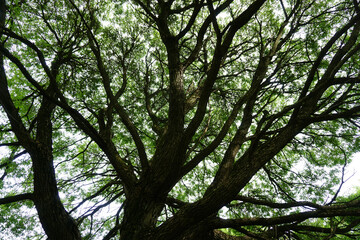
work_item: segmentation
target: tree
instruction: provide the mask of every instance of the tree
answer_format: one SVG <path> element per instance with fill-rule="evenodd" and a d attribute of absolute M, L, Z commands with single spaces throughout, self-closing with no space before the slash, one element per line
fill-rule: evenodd
<path fill-rule="evenodd" d="M 1 112 L 0 145 L 5 153 L 0 163 L 1 175 L 0 223 L 6 234 L 39 239 L 46 235 L 50 239 L 145 239 L 158 240 L 181 239 L 298 239 L 313 236 L 329 239 L 336 236 L 352 239 L 359 235 L 360 200 L 358 194 L 348 198 L 338 198 L 344 179 L 345 169 L 351 155 L 359 150 L 360 104 L 359 52 L 360 10 L 357 0 L 233 0 L 155 1 L 35 0 L 29 1 L 1 0 L 0 93 Z"/>

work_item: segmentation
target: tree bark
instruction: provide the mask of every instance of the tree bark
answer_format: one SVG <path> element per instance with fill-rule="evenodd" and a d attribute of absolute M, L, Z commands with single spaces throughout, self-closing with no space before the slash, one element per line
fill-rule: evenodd
<path fill-rule="evenodd" d="M 56 105 L 49 99 L 44 96 L 37 117 L 37 125 L 36 138 L 34 147 L 29 150 L 33 165 L 34 181 L 34 201 L 42 226 L 50 240 L 80 240 L 81 238 L 80 232 L 74 220 L 66 210 L 60 200 L 57 185 L 55 170 L 53 163 L 52 134 L 52 114 Z M 54 82 L 52 82 L 46 91 L 47 91 L 50 96 L 55 96 Z M 52 77 L 56 76 L 58 71 L 58 66 L 55 65 L 51 70 Z"/>
<path fill-rule="evenodd" d="M 147 237 L 151 235 L 151 232 L 156 225 L 157 220 L 160 215 L 165 203 L 164 197 L 154 195 L 153 193 L 154 191 L 148 186 L 143 187 L 139 185 L 132 194 L 126 199 L 124 209 L 124 215 L 120 232 L 120 240 L 126 240 L 147 239 Z"/>
<path fill-rule="evenodd" d="M 74 220 L 65 209 L 59 197 L 55 175 L 52 158 L 48 151 L 43 148 L 39 148 L 37 153 L 31 154 L 33 163 L 34 179 L 34 201 L 39 217 L 41 223 L 47 235 L 50 240 L 78 240 L 82 239 L 80 233 Z"/>

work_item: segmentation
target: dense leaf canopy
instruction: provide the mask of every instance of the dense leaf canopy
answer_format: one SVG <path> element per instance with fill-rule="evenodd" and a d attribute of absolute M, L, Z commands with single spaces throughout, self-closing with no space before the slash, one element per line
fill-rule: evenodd
<path fill-rule="evenodd" d="M 108 1 L 104 0 L 0 0 L 0 239 L 80 239 L 163 240 L 200 239 L 358 239 L 360 235 L 360 192 L 347 196 L 341 196 L 341 188 L 345 180 L 344 173 L 353 153 L 359 151 L 360 105 L 360 9 L 358 0 L 158 0 Z"/>

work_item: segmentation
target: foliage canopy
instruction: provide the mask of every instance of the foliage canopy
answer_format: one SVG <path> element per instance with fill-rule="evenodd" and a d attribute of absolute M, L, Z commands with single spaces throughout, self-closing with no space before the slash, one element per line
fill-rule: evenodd
<path fill-rule="evenodd" d="M 124 1 L 82 0 L 0 0 L 0 149 L 3 153 L 0 162 L 0 228 L 3 236 L 33 239 L 119 239 L 124 240 L 223 239 L 357 239 L 360 234 L 360 201 L 358 193 L 347 197 L 338 197 L 344 181 L 344 172 L 352 154 L 359 151 L 360 77 L 360 11 L 358 0 L 166 0 L 151 1 L 143 0 Z"/>

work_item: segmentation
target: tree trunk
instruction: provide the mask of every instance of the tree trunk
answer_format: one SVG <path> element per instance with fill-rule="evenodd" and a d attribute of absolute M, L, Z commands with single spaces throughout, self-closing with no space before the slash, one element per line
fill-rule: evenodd
<path fill-rule="evenodd" d="M 34 181 L 34 201 L 39 217 L 41 223 L 45 232 L 50 240 L 80 240 L 81 238 L 80 233 L 75 222 L 65 209 L 59 198 L 53 163 L 51 155 L 46 150 L 40 148 L 36 153 L 31 155 L 33 163 Z"/>
<path fill-rule="evenodd" d="M 154 194 L 154 189 L 148 186 L 138 186 L 130 195 L 127 199 L 124 204 L 124 216 L 121 229 L 120 240 L 128 240 L 147 239 L 151 234 L 151 230 L 155 228 L 158 219 L 164 206 L 166 195 L 158 195 Z"/>
<path fill-rule="evenodd" d="M 59 195 L 53 162 L 52 139 L 52 125 L 51 118 L 55 105 L 48 99 L 44 97 L 44 98 L 38 113 L 36 139 L 34 146 L 29 149 L 33 164 L 34 182 L 34 201 L 42 226 L 50 240 L 81 240 L 81 235 L 74 220 L 65 209 L 59 197 Z M 53 89 L 49 86 L 48 92 L 54 94 Z"/>

